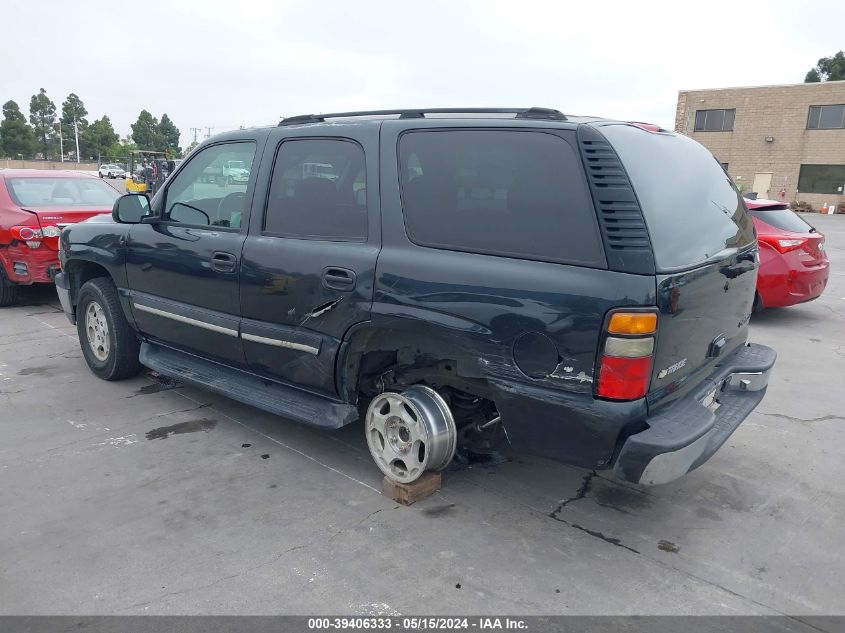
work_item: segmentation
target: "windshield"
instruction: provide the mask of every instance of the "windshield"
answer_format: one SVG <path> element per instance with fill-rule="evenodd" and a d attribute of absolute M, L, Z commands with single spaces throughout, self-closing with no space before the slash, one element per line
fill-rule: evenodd
<path fill-rule="evenodd" d="M 14 202 L 22 207 L 76 207 L 85 208 L 96 207 L 111 208 L 118 195 L 116 190 L 98 179 L 78 178 L 42 178 L 6 178 L 8 189 Z"/>
<path fill-rule="evenodd" d="M 792 211 L 789 209 L 752 209 L 750 212 L 752 216 L 760 220 L 773 227 L 792 232 L 803 233 L 811 232 L 813 227 Z"/>
<path fill-rule="evenodd" d="M 229 161 L 228 165 L 230 169 L 246 169 L 245 163 L 241 161 Z"/>

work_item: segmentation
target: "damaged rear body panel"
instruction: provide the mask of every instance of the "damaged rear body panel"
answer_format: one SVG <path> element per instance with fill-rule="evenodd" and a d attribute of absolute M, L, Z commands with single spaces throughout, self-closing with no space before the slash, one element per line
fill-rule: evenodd
<path fill-rule="evenodd" d="M 351 423 L 362 413 L 370 452 L 387 476 L 405 477 L 445 466 L 453 455 L 494 454 L 496 442 L 508 441 L 512 448 L 590 469 L 603 469 L 633 483 L 654 484 L 669 482 L 707 461 L 762 399 L 776 357 L 772 349 L 746 344 L 757 265 L 754 229 L 741 198 L 712 155 L 695 142 L 655 126 L 566 117 L 557 111 L 529 109 L 442 116 L 444 111 L 347 113 L 292 118 L 277 127 L 230 132 L 200 144 L 154 197 L 142 222 L 79 224 L 61 238 L 65 271 L 57 281 L 64 308 L 73 320 L 79 287 L 94 276 L 109 276 L 117 288 L 127 318 L 143 341 L 140 360 L 160 373 L 192 382 L 305 424 L 329 430 Z M 247 183 L 209 183 L 204 175 L 223 159 L 249 166 Z"/>

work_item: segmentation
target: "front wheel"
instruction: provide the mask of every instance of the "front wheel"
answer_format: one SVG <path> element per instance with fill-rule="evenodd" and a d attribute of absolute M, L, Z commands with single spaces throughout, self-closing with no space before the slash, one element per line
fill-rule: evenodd
<path fill-rule="evenodd" d="M 80 290 L 77 311 L 77 329 L 83 354 L 90 369 L 97 376 L 105 380 L 119 380 L 136 375 L 141 369 L 139 358 L 139 342 L 123 313 L 114 284 L 108 278 L 96 278 L 85 283 Z"/>

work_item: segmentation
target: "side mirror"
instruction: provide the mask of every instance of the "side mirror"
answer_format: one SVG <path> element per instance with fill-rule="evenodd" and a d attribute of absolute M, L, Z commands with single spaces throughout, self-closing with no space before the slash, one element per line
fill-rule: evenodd
<path fill-rule="evenodd" d="M 150 212 L 150 203 L 148 197 L 144 194 L 126 194 L 117 199 L 114 204 L 112 212 L 112 217 L 115 222 L 133 224 L 140 223 L 142 219 L 148 216 Z"/>

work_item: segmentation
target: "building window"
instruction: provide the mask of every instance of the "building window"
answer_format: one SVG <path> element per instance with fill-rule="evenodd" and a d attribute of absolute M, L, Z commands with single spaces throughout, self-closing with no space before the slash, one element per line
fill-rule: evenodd
<path fill-rule="evenodd" d="M 845 104 L 833 105 L 809 106 L 807 129 L 840 129 L 845 128 Z"/>
<path fill-rule="evenodd" d="M 694 131 L 699 132 L 708 132 L 733 131 L 736 109 L 712 109 L 710 110 L 696 110 Z"/>
<path fill-rule="evenodd" d="M 729 163 L 725 162 L 720 162 L 720 164 L 725 173 L 728 173 L 729 169 Z"/>
<path fill-rule="evenodd" d="M 834 194 L 842 194 L 845 186 L 845 164 L 841 165 L 801 165 L 798 186 L 798 192 L 803 193 Z"/>

